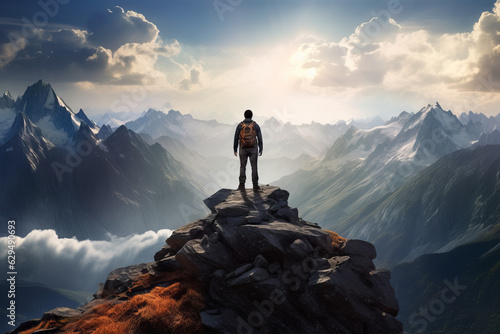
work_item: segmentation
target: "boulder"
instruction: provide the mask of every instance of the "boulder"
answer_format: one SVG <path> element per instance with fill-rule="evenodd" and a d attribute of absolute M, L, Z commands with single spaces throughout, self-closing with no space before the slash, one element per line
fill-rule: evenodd
<path fill-rule="evenodd" d="M 138 280 L 139 277 L 145 274 L 154 273 L 153 264 L 155 263 L 144 263 L 121 268 L 115 269 L 109 274 L 105 283 L 100 297 L 104 298 L 108 296 L 113 295 L 119 294 L 126 291 L 133 286 L 133 283 Z"/>
<path fill-rule="evenodd" d="M 366 257 L 371 260 L 375 259 L 377 255 L 375 247 L 371 243 L 361 240 L 352 239 L 347 241 L 344 245 L 342 249 L 343 253 L 350 255 L 358 255 Z"/>

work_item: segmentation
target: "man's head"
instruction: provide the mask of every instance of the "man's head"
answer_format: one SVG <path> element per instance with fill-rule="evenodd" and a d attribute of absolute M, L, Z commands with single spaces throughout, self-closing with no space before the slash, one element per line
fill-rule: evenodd
<path fill-rule="evenodd" d="M 250 120 L 253 116 L 253 114 L 251 110 L 246 110 L 244 113 L 244 117 L 246 118 L 250 118 Z"/>

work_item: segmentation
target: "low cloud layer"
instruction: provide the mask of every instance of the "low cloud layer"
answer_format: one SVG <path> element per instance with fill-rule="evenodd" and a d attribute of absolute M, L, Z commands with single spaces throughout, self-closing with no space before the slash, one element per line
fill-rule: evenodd
<path fill-rule="evenodd" d="M 59 238 L 54 230 L 34 230 L 23 238 L 16 237 L 16 261 L 17 279 L 21 280 L 41 283 L 51 287 L 70 289 L 84 291 L 95 292 L 99 282 L 104 282 L 110 271 L 117 268 L 140 263 L 154 261 L 153 256 L 164 245 L 166 240 L 171 234 L 170 230 L 164 229 L 157 232 L 149 231 L 139 235 L 132 235 L 125 237 L 110 236 L 108 240 L 100 241 L 84 240 L 80 241 L 75 238 Z M 7 237 L 1 237 L 0 244 L 2 258 L 7 259 Z"/>

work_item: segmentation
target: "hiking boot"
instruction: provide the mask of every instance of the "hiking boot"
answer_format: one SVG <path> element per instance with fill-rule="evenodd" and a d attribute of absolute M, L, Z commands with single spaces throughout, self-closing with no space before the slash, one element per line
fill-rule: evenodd
<path fill-rule="evenodd" d="M 254 190 L 260 190 L 261 189 L 259 185 L 258 184 L 254 184 L 253 187 Z"/>
<path fill-rule="evenodd" d="M 245 184 L 241 183 L 240 183 L 237 189 L 240 190 L 245 190 Z"/>

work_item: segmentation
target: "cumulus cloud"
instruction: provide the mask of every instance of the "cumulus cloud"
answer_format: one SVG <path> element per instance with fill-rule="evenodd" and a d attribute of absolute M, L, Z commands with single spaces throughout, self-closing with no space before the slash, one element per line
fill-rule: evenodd
<path fill-rule="evenodd" d="M 90 32 L 89 41 L 96 46 L 101 46 L 115 51 L 127 43 L 150 43 L 155 42 L 158 37 L 159 31 L 156 25 L 146 19 L 143 15 L 133 11 L 126 11 L 122 8 L 117 6 L 112 9 L 104 13 L 95 13 L 89 18 L 87 26 Z"/>
<path fill-rule="evenodd" d="M 163 229 L 156 232 L 148 231 L 142 234 L 123 237 L 110 236 L 108 240 L 100 241 L 85 240 L 80 241 L 75 238 L 59 238 L 54 230 L 34 230 L 23 238 L 16 236 L 16 262 L 18 278 L 23 280 L 42 283 L 52 287 L 95 292 L 99 282 L 104 282 L 110 271 L 120 267 L 146 262 L 152 262 L 155 252 L 160 250 L 171 233 L 170 230 Z M 0 244 L 3 259 L 7 257 L 7 237 L 1 237 Z"/>
<path fill-rule="evenodd" d="M 17 56 L 18 52 L 24 49 L 28 45 L 27 38 L 25 35 L 21 33 L 21 30 L 17 21 L 5 18 L 0 18 L 0 69 L 5 66 Z M 38 29 L 32 32 L 32 36 L 38 36 L 42 31 Z"/>
<path fill-rule="evenodd" d="M 166 82 L 166 75 L 155 68 L 159 57 L 172 57 L 179 54 L 181 47 L 177 39 L 167 43 L 160 39 L 158 28 L 141 14 L 133 11 L 126 11 L 120 6 L 106 12 L 94 14 L 89 20 L 87 30 L 66 27 L 57 29 L 46 27 L 38 29 L 27 38 L 23 35 L 19 24 L 0 25 L 0 30 L 5 32 L 4 36 L 18 36 L 13 44 L 12 38 L 0 38 L 0 67 L 4 78 L 12 77 L 18 79 L 31 78 L 34 73 L 48 81 L 77 82 L 91 82 L 107 84 L 131 85 L 156 84 Z"/>
<path fill-rule="evenodd" d="M 350 87 L 359 87 L 359 85 L 377 85 L 383 82 L 390 60 L 380 51 L 389 43 L 395 40 L 401 28 L 391 17 L 386 20 L 376 17 L 358 26 L 354 33 L 338 42 L 319 42 L 303 44 L 292 58 L 296 66 L 303 69 L 303 74 L 305 78 L 309 79 L 312 86 L 341 88 Z"/>
<path fill-rule="evenodd" d="M 305 43 L 298 47 L 290 59 L 295 73 L 300 79 L 302 88 L 308 90 L 330 89 L 330 92 L 349 88 L 360 91 L 371 87 L 399 94 L 409 93 L 426 95 L 437 94 L 463 100 L 480 97 L 479 92 L 500 92 L 500 1 L 497 1 L 492 12 L 484 12 L 470 32 L 439 35 L 422 29 L 416 30 L 401 25 L 391 18 L 374 18 L 359 25 L 353 34 L 338 42 L 318 41 Z M 478 101 L 473 106 L 469 103 L 468 107 L 478 106 Z"/>

